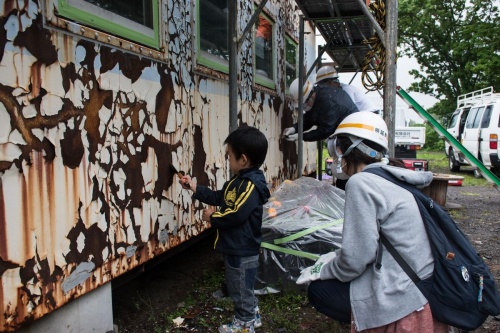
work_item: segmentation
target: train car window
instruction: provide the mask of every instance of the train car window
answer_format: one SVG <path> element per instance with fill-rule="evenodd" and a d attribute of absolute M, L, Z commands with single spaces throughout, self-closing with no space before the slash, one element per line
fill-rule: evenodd
<path fill-rule="evenodd" d="M 198 44 L 199 51 L 197 59 L 199 64 L 224 72 L 228 73 L 228 69 L 229 51 L 227 38 L 228 26 L 228 0 L 199 0 L 198 13 L 198 37 L 199 35 Z"/>
<path fill-rule="evenodd" d="M 58 11 L 60 15 L 74 21 L 132 41 L 156 49 L 160 49 L 159 28 L 159 8 L 158 4 L 159 0 L 131 0 L 127 1 L 119 0 L 59 0 L 59 6 Z"/>
<path fill-rule="evenodd" d="M 257 20 L 254 37 L 254 46 L 255 82 L 266 87 L 273 89 L 275 88 L 274 53 L 275 44 L 274 41 L 274 24 L 266 15 L 261 14 Z"/>
<path fill-rule="evenodd" d="M 286 68 L 286 86 L 287 92 L 290 85 L 293 81 L 298 75 L 297 56 L 297 43 L 288 36 L 286 36 L 285 43 Z"/>

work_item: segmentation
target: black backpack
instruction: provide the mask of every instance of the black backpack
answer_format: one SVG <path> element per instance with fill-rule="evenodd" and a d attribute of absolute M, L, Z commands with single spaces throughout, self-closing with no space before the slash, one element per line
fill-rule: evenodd
<path fill-rule="evenodd" d="M 383 244 L 428 300 L 434 317 L 441 322 L 462 329 L 471 331 L 476 329 L 482 325 L 489 315 L 495 316 L 500 314 L 500 295 L 495 285 L 495 280 L 488 267 L 480 257 L 466 236 L 458 227 L 451 217 L 437 204 L 414 186 L 400 180 L 381 168 L 367 168 L 363 172 L 371 172 L 406 189 L 412 193 L 419 208 L 427 233 L 434 259 L 434 269 L 432 278 L 421 280 L 382 233 L 380 233 L 380 239 Z M 377 266 L 382 266 L 378 259 Z"/>

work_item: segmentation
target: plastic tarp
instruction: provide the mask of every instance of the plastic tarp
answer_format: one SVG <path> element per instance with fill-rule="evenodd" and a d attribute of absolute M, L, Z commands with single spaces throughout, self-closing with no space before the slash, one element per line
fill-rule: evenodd
<path fill-rule="evenodd" d="M 313 265 L 320 255 L 338 249 L 341 244 L 345 195 L 344 191 L 332 186 L 330 182 L 321 181 L 308 177 L 302 177 L 294 181 L 286 180 L 274 191 L 273 195 L 264 206 L 264 212 L 262 228 L 263 237 L 262 250 L 259 258 L 260 262 L 255 289 L 256 294 L 261 294 L 278 292 L 283 289 L 296 289 L 305 287 L 294 284 L 303 268 Z"/>

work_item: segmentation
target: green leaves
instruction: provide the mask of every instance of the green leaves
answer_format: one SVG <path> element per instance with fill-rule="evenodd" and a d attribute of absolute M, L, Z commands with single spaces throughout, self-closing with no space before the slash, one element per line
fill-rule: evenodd
<path fill-rule="evenodd" d="M 450 101 L 445 106 L 454 105 L 458 95 L 490 86 L 500 88 L 500 78 L 498 74 L 500 69 L 500 28 L 499 11 L 494 0 L 456 0 L 452 1 L 430 0 L 400 0 L 399 5 L 399 39 L 400 55 L 415 57 L 421 68 L 421 72 L 414 70 L 410 72 L 415 78 L 415 82 L 410 86 L 409 91 L 417 91 Z M 437 107 L 435 111 L 447 113 L 454 110 Z"/>

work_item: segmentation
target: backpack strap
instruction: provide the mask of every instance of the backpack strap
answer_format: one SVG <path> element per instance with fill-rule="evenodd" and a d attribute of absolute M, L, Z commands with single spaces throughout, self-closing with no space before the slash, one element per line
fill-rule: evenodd
<path fill-rule="evenodd" d="M 381 242 L 387 249 L 391 254 L 396 261 L 405 272 L 415 284 L 416 284 L 422 280 L 418 277 L 418 276 L 405 260 L 403 258 L 390 242 L 381 231 L 380 234 L 380 238 Z"/>
<path fill-rule="evenodd" d="M 415 284 L 421 281 L 421 280 L 412 268 L 408 264 L 403 258 L 400 254 L 381 231 L 379 231 L 380 241 L 386 248 L 400 266 Z M 391 182 L 408 190 L 413 194 L 418 191 L 415 187 L 403 182 L 379 167 L 377 168 L 368 168 L 362 171 L 367 172 L 375 174 Z M 381 267 L 381 258 L 382 246 L 379 246 L 379 253 L 377 254 L 376 265 L 377 269 Z"/>

